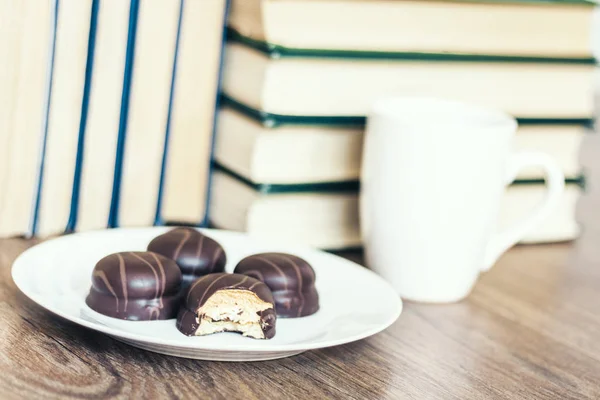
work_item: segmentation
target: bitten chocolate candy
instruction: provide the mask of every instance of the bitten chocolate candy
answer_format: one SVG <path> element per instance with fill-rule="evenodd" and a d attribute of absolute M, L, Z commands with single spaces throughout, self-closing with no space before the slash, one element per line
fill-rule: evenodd
<path fill-rule="evenodd" d="M 153 239 L 148 246 L 148 251 L 152 251 L 174 260 L 179 266 L 183 275 L 183 285 L 187 286 L 196 279 L 210 273 L 223 272 L 226 264 L 226 256 L 225 252 L 219 243 L 194 229 L 185 227 L 180 227 L 171 230 L 164 234 Z"/>
<path fill-rule="evenodd" d="M 86 300 L 86 304 L 95 311 L 111 317 L 128 320 L 157 320 L 174 318 L 177 314 L 180 298 L 182 278 L 180 269 L 174 261 L 158 254 L 150 252 L 123 252 L 109 255 L 100 260 L 96 265 L 92 274 L 92 286 Z"/>
<path fill-rule="evenodd" d="M 227 331 L 243 333 L 243 335 L 259 339 L 271 339 L 275 334 L 276 315 L 274 308 L 274 301 L 270 289 L 262 282 L 251 277 L 237 274 L 217 273 L 206 275 L 192 283 L 185 297 L 177 319 L 177 328 L 184 334 L 190 336 L 198 336 Z"/>
<path fill-rule="evenodd" d="M 262 281 L 271 289 L 275 301 L 277 316 L 293 318 L 311 315 L 319 310 L 319 297 L 315 285 L 315 273 L 311 266 L 304 260 L 296 256 L 282 253 L 263 253 L 246 257 L 238 263 L 233 272 L 250 276 Z"/>

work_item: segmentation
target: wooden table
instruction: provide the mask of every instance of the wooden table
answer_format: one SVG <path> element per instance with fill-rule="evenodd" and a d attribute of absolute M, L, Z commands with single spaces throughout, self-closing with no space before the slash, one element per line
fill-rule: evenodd
<path fill-rule="evenodd" d="M 356 343 L 307 353 L 283 360 L 255 363 L 207 362 L 174 358 L 136 349 L 51 315 L 33 303 L 18 291 L 10 277 L 10 266 L 15 257 L 35 242 L 16 239 L 0 240 L 0 398 L 102 398 L 115 396 L 125 398 L 235 398 L 254 399 L 277 398 L 350 398 L 365 399 L 388 398 L 443 399 L 571 399 L 600 398 L 600 238 L 590 233 L 574 244 L 517 247 L 506 254 L 492 271 L 483 276 L 470 297 L 460 304 L 432 306 L 407 303 L 400 319 L 383 333 Z"/>

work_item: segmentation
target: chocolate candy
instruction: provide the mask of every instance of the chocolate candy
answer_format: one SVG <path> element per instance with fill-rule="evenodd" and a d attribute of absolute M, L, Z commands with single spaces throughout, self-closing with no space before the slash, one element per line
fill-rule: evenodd
<path fill-rule="evenodd" d="M 304 260 L 296 256 L 282 253 L 263 253 L 246 257 L 238 263 L 233 272 L 250 276 L 262 281 L 271 289 L 275 301 L 277 316 L 293 318 L 311 315 L 319 310 L 319 297 L 315 287 L 315 273 L 311 266 Z"/>
<path fill-rule="evenodd" d="M 181 271 L 174 261 L 158 254 L 150 252 L 123 252 L 109 255 L 100 260 L 96 265 L 92 274 L 92 286 L 86 300 L 86 304 L 95 311 L 111 317 L 128 320 L 157 320 L 175 318 L 179 307 L 182 278 Z"/>
<path fill-rule="evenodd" d="M 164 234 L 153 239 L 148 246 L 148 251 L 152 251 L 174 260 L 179 266 L 183 275 L 183 285 L 188 286 L 191 282 L 200 277 L 210 273 L 223 272 L 226 264 L 226 256 L 224 251 L 220 244 L 196 230 L 191 228 L 184 227 L 180 227 L 171 230 Z"/>
<path fill-rule="evenodd" d="M 183 304 L 177 319 L 177 328 L 184 334 L 190 336 L 197 336 L 226 331 L 239 332 L 246 336 L 261 339 L 271 339 L 275 334 L 276 313 L 275 314 L 273 297 L 269 288 L 262 282 L 251 277 L 237 274 L 216 273 L 207 275 L 193 282 L 183 300 Z"/>

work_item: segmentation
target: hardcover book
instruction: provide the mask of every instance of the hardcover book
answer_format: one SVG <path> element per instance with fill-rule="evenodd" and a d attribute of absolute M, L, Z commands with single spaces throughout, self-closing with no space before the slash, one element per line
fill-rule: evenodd
<path fill-rule="evenodd" d="M 0 236 L 20 235 L 29 232 L 32 227 L 32 210 L 38 198 L 39 190 L 41 156 L 44 143 L 43 139 L 48 129 L 48 113 L 51 83 L 49 66 L 54 55 L 54 46 L 58 20 L 58 1 L 12 1 L 2 0 L 0 4 L 0 83 L 0 163 Z"/>
<path fill-rule="evenodd" d="M 165 133 L 171 104 L 170 100 L 180 9 L 180 2 L 166 1 L 140 0 L 136 25 L 135 44 L 133 52 L 131 79 L 126 111 L 122 105 L 121 118 L 127 118 L 120 128 L 117 152 L 122 152 L 122 158 L 116 161 L 109 226 L 148 226 L 154 223 L 160 180 L 162 159 L 165 146 Z"/>
<path fill-rule="evenodd" d="M 34 220 L 33 233 L 42 236 L 59 233 L 64 230 L 69 220 L 74 177 L 77 161 L 77 150 L 85 88 L 86 71 L 92 12 L 93 0 L 61 0 L 58 9 L 58 21 L 56 34 L 48 118 L 48 127 L 44 139 L 44 151 L 39 186 L 39 200 L 34 207 Z"/>
<path fill-rule="evenodd" d="M 592 53 L 593 19 L 593 1 L 577 0 L 435 0 L 431 1 L 355 0 L 340 1 L 332 0 L 233 0 L 229 25 L 249 38 L 265 42 L 281 51 L 286 49 L 360 51 L 478 54 L 527 57 L 590 58 Z"/>
<path fill-rule="evenodd" d="M 226 0 L 212 0 L 210 1 L 185 1 L 182 5 L 182 16 L 176 66 L 174 72 L 171 112 L 168 128 L 167 146 L 168 150 L 163 161 L 164 172 L 161 184 L 163 196 L 159 201 L 156 222 L 161 223 L 167 221 L 184 222 L 188 224 L 203 225 L 207 223 L 206 218 L 211 157 L 219 80 L 222 60 L 221 55 L 223 44 L 223 29 L 228 4 Z"/>
<path fill-rule="evenodd" d="M 358 182 L 343 182 L 295 185 L 255 184 L 217 165 L 213 176 L 214 185 L 211 192 L 210 215 L 212 225 L 218 228 L 247 232 L 251 235 L 272 241 L 283 242 L 334 250 L 361 246 L 359 219 Z M 580 228 L 575 216 L 576 206 L 582 191 L 583 180 L 570 180 L 560 204 L 550 218 L 523 239 L 520 243 L 539 243 L 571 240 L 579 236 Z M 525 181 L 511 185 L 505 192 L 498 224 L 498 230 L 506 229 L 525 215 L 542 200 L 546 191 L 541 180 Z"/>
<path fill-rule="evenodd" d="M 311 123 L 302 119 L 302 123 L 287 123 L 276 116 L 262 114 L 224 98 L 224 106 L 220 111 L 214 158 L 222 165 L 253 182 L 288 184 L 357 180 L 360 174 L 364 126 L 364 121 L 348 124 L 326 123 Z M 592 132 L 591 121 L 567 124 L 548 121 L 525 121 L 520 122 L 514 145 L 515 150 L 536 150 L 551 154 L 559 163 L 566 177 L 574 178 L 580 175 L 579 151 L 582 140 L 586 134 Z M 542 170 L 528 169 L 521 172 L 519 179 L 542 178 Z"/>
<path fill-rule="evenodd" d="M 449 98 L 499 109 L 521 118 L 546 118 L 565 119 L 592 118 L 594 110 L 593 89 L 595 66 L 590 60 L 553 60 L 485 59 L 442 55 L 424 57 L 418 54 L 372 55 L 368 57 L 347 55 L 307 54 L 298 55 L 276 53 L 271 49 L 233 38 L 226 47 L 226 67 L 224 72 L 223 91 L 233 99 L 255 109 L 269 113 L 296 116 L 335 116 L 354 117 L 366 115 L 375 99 L 391 95 L 417 95 Z"/>
<path fill-rule="evenodd" d="M 24 1 L 0 0 L 0 55 L 4 61 L 0 67 L 0 148 L 5 153 L 0 164 L 0 236 L 23 235 L 47 236 L 67 232 L 122 226 L 145 226 L 174 223 L 202 226 L 207 224 L 206 216 L 215 114 L 221 70 L 225 20 L 228 2 L 224 0 L 199 1 L 105 0 Z"/>
<path fill-rule="evenodd" d="M 81 150 L 80 168 L 74 180 L 74 188 L 72 202 L 72 216 L 68 229 L 85 231 L 104 228 L 108 225 L 114 178 L 113 173 L 117 151 L 117 142 L 121 112 L 121 103 L 127 54 L 128 33 L 130 25 L 135 19 L 135 8 L 130 7 L 133 3 L 119 0 L 102 0 L 102 6 L 98 8 L 93 39 L 94 46 L 91 50 L 91 67 L 88 85 L 89 95 L 85 125 L 82 129 L 79 143 Z"/>

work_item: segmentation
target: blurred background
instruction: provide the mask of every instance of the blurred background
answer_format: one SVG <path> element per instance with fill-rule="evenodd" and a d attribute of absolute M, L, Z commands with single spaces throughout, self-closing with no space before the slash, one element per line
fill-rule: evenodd
<path fill-rule="evenodd" d="M 171 224 L 214 227 L 248 232 L 257 236 L 333 250 L 361 247 L 358 219 L 358 192 L 365 117 L 373 100 L 385 95 L 422 95 L 451 98 L 504 110 L 517 118 L 520 125 L 514 148 L 545 151 L 558 160 L 567 179 L 567 189 L 558 211 L 522 242 L 541 243 L 573 240 L 595 225 L 578 217 L 577 207 L 594 207 L 594 193 L 598 192 L 599 142 L 593 121 L 597 111 L 594 88 L 598 83 L 594 47 L 600 40 L 600 17 L 593 1 L 577 0 L 433 1 L 367 0 L 0 0 L 0 236 L 47 236 L 76 231 Z M 542 171 L 527 170 L 506 192 L 498 228 L 509 225 L 537 204 L 544 193 Z"/>

